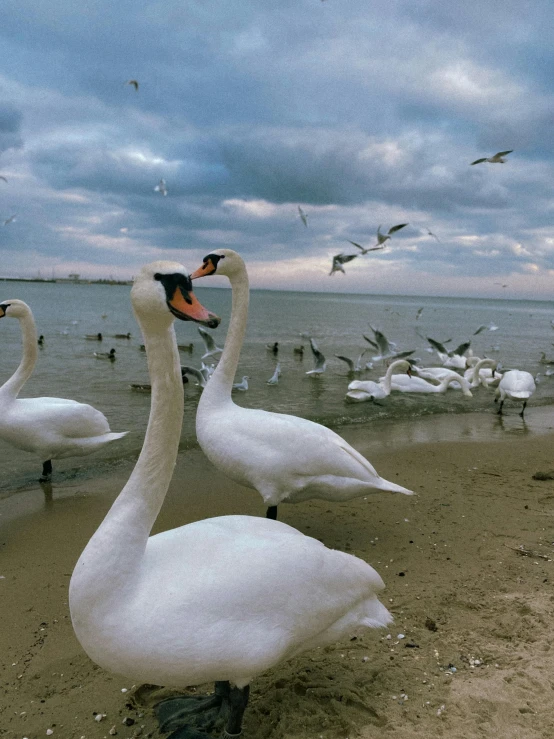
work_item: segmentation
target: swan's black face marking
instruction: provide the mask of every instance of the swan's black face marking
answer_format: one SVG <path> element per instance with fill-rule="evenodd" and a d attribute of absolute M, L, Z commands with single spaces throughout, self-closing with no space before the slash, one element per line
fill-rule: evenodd
<path fill-rule="evenodd" d="M 220 318 L 206 310 L 198 301 L 192 290 L 192 285 L 190 277 L 182 273 L 178 273 L 166 274 L 156 273 L 153 278 L 158 281 L 163 285 L 166 295 L 166 302 L 169 309 L 173 315 L 181 320 L 191 320 L 207 326 L 210 328 L 216 328 L 220 322 Z"/>
<path fill-rule="evenodd" d="M 206 276 L 211 275 L 216 273 L 219 261 L 225 258 L 225 255 L 221 255 L 212 253 L 204 257 L 202 266 L 195 271 L 191 276 L 191 279 L 195 279 Z"/>
<path fill-rule="evenodd" d="M 5 316 L 8 308 L 10 307 L 10 304 L 8 303 L 4 303 L 0 304 L 0 318 Z"/>

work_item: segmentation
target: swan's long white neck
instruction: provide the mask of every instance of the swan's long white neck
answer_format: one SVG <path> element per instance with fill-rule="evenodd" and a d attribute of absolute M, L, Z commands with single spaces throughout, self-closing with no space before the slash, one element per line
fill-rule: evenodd
<path fill-rule="evenodd" d="M 214 372 L 202 393 L 198 408 L 204 409 L 213 404 L 219 404 L 223 398 L 231 402 L 231 391 L 239 361 L 241 351 L 245 336 L 249 302 L 249 282 L 246 267 L 242 264 L 242 268 L 229 277 L 232 290 L 232 307 L 230 321 L 223 352 Z"/>
<path fill-rule="evenodd" d="M 16 398 L 25 383 L 31 376 L 37 360 L 38 356 L 37 334 L 34 320 L 32 314 L 29 313 L 18 319 L 20 323 L 22 334 L 23 353 L 21 361 L 16 371 L 11 377 L 0 389 L 0 394 Z"/>
<path fill-rule="evenodd" d="M 82 554 L 73 574 L 70 590 L 70 598 L 78 591 L 79 609 L 97 607 L 119 594 L 127 586 L 132 586 L 133 578 L 139 569 L 151 529 L 159 512 L 171 480 L 177 456 L 182 424 L 184 401 L 179 359 L 174 329 L 172 325 L 156 333 L 143 329 L 149 369 L 152 385 L 151 409 L 143 447 L 131 476 Z M 109 572 L 109 582 L 105 581 Z"/>
<path fill-rule="evenodd" d="M 480 373 L 479 375 L 481 369 L 487 367 L 492 369 L 496 368 L 497 364 L 496 360 L 488 358 L 482 359 L 474 365 L 472 379 L 473 383 L 477 385 L 480 384 Z"/>
<path fill-rule="evenodd" d="M 401 366 L 405 366 L 405 362 L 401 359 L 390 364 L 383 378 L 380 383 L 385 391 L 389 394 L 391 393 L 392 377 L 394 370 Z"/>

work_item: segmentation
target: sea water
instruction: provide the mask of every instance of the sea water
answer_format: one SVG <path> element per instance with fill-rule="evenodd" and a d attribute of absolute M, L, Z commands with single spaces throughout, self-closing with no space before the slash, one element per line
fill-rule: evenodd
<path fill-rule="evenodd" d="M 495 413 L 494 392 L 481 387 L 473 391 L 473 398 L 465 398 L 459 390 L 450 389 L 444 394 L 394 394 L 380 403 L 351 404 L 344 399 L 351 379 L 378 379 L 386 370 L 382 361 L 374 361 L 374 368 L 352 376 L 337 354 L 356 359 L 364 349 L 363 364 L 378 354 L 363 337 L 373 338 L 372 326 L 381 330 L 399 351 L 414 349 L 421 366 L 440 365 L 436 353 L 428 353 L 427 335 L 453 348 L 469 339 L 474 355 L 494 357 L 506 368 L 519 368 L 539 376 L 539 383 L 525 415 L 530 416 L 534 406 L 554 404 L 554 379 L 544 374 L 548 367 L 539 361 L 542 352 L 554 359 L 554 302 L 534 301 L 363 295 L 252 290 L 247 332 L 235 381 L 249 375 L 249 391 L 232 393 L 237 404 L 305 417 L 339 431 L 349 424 L 367 424 L 368 433 L 377 436 L 392 422 L 437 414 Z M 130 384 L 149 382 L 142 339 L 131 309 L 129 286 L 122 285 L 0 281 L 0 301 L 12 298 L 24 299 L 33 309 L 39 335 L 45 336 L 35 370 L 19 397 L 50 396 L 68 398 L 91 404 L 107 415 L 112 431 L 129 431 L 127 436 L 88 457 L 70 458 L 53 463 L 59 475 L 87 474 L 137 455 L 141 447 L 149 412 L 150 394 L 132 391 Z M 0 440 L 0 496 L 36 479 L 41 468 L 39 459 Z M 0 320 L 0 385 L 16 370 L 21 356 L 21 338 L 18 320 Z M 231 290 L 194 285 L 199 301 L 223 318 L 220 328 L 212 332 L 217 345 L 223 346 L 231 307 Z M 192 354 L 181 352 L 182 363 L 200 368 L 204 347 L 195 323 L 175 321 L 178 343 L 194 345 Z M 192 378 L 185 388 L 185 413 L 180 448 L 195 446 L 194 418 L 201 391 Z M 327 370 L 321 375 L 305 374 L 315 366 L 308 339 L 311 335 L 327 360 Z M 115 347 L 116 361 L 100 361 L 93 356 L 95 351 L 106 352 Z M 266 384 L 279 361 L 282 374 L 277 385 Z M 520 408 L 506 401 L 505 413 L 517 415 Z M 103 341 L 86 340 L 84 336 L 102 333 Z M 277 356 L 265 346 L 278 342 Z M 482 324 L 497 327 L 474 333 Z M 304 346 L 303 356 L 294 353 L 292 348 Z M 112 338 L 130 332 L 131 339 Z"/>

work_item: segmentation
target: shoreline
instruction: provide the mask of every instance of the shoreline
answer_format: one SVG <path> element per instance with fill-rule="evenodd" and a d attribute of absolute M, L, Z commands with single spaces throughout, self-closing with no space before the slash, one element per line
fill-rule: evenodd
<path fill-rule="evenodd" d="M 554 618 L 554 480 L 534 481 L 534 472 L 553 470 L 553 428 L 548 413 L 531 408 L 525 426 L 515 412 L 504 415 L 499 433 L 498 419 L 481 413 L 394 423 L 396 431 L 381 431 L 378 439 L 370 425 L 344 427 L 339 433 L 370 459 L 380 475 L 413 489 L 418 494 L 412 497 L 382 493 L 344 503 L 313 501 L 279 506 L 279 519 L 337 549 L 348 551 L 368 561 L 386 581 L 382 600 L 396 619 L 390 630 L 365 630 L 353 641 L 309 652 L 259 677 L 252 684 L 251 704 L 245 718 L 244 739 L 382 739 L 383 736 L 476 738 L 501 735 L 504 739 L 545 739 L 554 733 L 554 719 L 550 715 L 554 651 L 549 647 Z M 88 660 L 73 635 L 67 606 L 67 584 L 75 561 L 125 482 L 135 460 L 129 460 L 108 474 L 54 484 L 52 500 L 47 500 L 39 485 L 0 501 L 1 592 L 4 594 L 4 627 L 0 635 L 0 648 L 5 656 L 3 697 L 0 699 L 0 736 L 9 739 L 44 737 L 50 727 L 54 739 L 103 739 L 114 725 L 120 739 L 157 736 L 155 722 L 146 707 L 139 710 L 125 707 L 133 687 L 125 678 L 106 673 Z M 197 448 L 180 452 L 170 490 L 153 533 L 211 515 L 264 515 L 265 508 L 258 494 L 234 484 L 218 473 Z M 469 415 L 479 416 L 468 425 L 459 426 Z M 94 712 L 106 713 L 101 722 L 94 721 Z M 124 718 L 133 718 L 132 726 L 122 724 Z"/>

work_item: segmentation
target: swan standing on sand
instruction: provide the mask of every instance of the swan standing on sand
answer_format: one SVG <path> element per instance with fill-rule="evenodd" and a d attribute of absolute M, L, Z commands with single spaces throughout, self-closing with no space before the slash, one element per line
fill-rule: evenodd
<path fill-rule="evenodd" d="M 23 354 L 20 365 L 12 376 L 0 389 L 0 438 L 18 448 L 37 454 L 43 463 L 41 481 L 50 480 L 52 472 L 52 459 L 90 454 L 106 444 L 124 436 L 128 432 L 112 433 L 107 420 L 103 413 L 89 405 L 67 399 L 44 397 L 19 399 L 18 394 L 32 374 L 38 357 L 36 328 L 31 310 L 27 304 L 20 300 L 13 299 L 0 303 L 0 319 L 4 316 L 18 318 L 21 327 L 23 342 Z"/>
<path fill-rule="evenodd" d="M 227 717 L 223 737 L 239 736 L 251 679 L 283 661 L 308 650 L 350 637 L 356 628 L 385 626 L 393 619 L 375 595 L 384 587 L 376 570 L 352 555 L 334 550 L 280 522 L 250 516 L 234 515 L 202 520 L 151 536 L 150 532 L 163 503 L 176 462 L 183 415 L 183 393 L 172 312 L 177 318 L 216 321 L 195 299 L 183 266 L 170 262 L 157 262 L 142 268 L 131 291 L 134 311 L 143 331 L 152 386 L 151 411 L 143 447 L 130 478 L 79 559 L 70 581 L 69 602 L 74 631 L 85 652 L 100 666 L 135 681 L 180 688 L 216 681 L 216 692 L 211 696 L 175 700 L 178 712 L 161 726 L 163 732 L 178 729 L 191 718 L 209 731 L 213 722 L 207 709 L 221 708 Z M 182 736 L 207 737 L 191 727 Z M 172 704 L 165 702 L 164 713 L 170 713 Z"/>
<path fill-rule="evenodd" d="M 196 430 L 199 444 L 213 464 L 234 480 L 259 492 L 268 507 L 267 516 L 275 519 L 278 505 L 282 501 L 297 502 L 313 498 L 342 501 L 380 490 L 411 495 L 412 491 L 381 478 L 370 463 L 336 433 L 316 423 L 299 417 L 237 406 L 231 399 L 231 389 L 245 335 L 249 298 L 248 274 L 242 258 L 232 250 L 218 249 L 204 258 L 203 265 L 191 275 L 193 279 L 217 273 L 228 277 L 232 288 L 232 311 L 223 353 L 219 363 L 202 395 L 197 409 Z"/>
<path fill-rule="evenodd" d="M 383 399 L 389 396 L 391 392 L 391 379 L 394 371 L 409 370 L 411 365 L 405 360 L 398 360 L 390 364 L 384 377 L 379 382 L 371 381 L 352 381 L 348 386 L 348 391 L 345 397 L 354 402 L 359 402 L 379 400 Z"/>
<path fill-rule="evenodd" d="M 532 374 L 526 371 L 516 370 L 509 370 L 504 373 L 495 392 L 495 403 L 500 396 L 500 404 L 498 414 L 502 415 L 503 405 L 506 398 L 524 402 L 520 415 L 523 419 L 528 398 L 536 391 L 536 385 Z"/>

